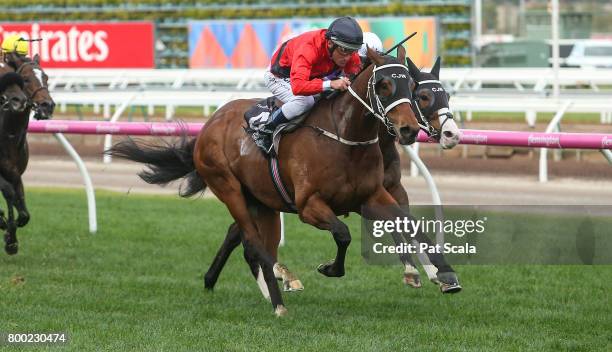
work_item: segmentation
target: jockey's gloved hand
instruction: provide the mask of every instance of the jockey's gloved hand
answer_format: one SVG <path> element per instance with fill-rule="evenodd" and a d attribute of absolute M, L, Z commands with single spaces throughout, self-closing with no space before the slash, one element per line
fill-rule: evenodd
<path fill-rule="evenodd" d="M 332 80 L 330 85 L 332 89 L 343 91 L 347 90 L 351 83 L 351 81 L 346 77 L 340 77 L 339 79 L 333 80 Z"/>

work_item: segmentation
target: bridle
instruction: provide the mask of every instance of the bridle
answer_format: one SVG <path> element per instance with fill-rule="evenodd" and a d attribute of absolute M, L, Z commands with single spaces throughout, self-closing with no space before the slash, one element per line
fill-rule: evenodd
<path fill-rule="evenodd" d="M 395 128 L 387 115 L 390 110 L 402 103 L 407 103 L 413 106 L 411 99 L 406 97 L 398 99 L 386 105 L 382 102 L 377 94 L 375 89 L 378 82 L 376 75 L 377 72 L 382 70 L 396 67 L 401 68 L 400 72 L 405 70 L 407 77 L 410 77 L 407 66 L 400 64 L 387 64 L 380 66 L 376 66 L 375 63 L 372 75 L 368 80 L 366 97 L 370 100 L 370 104 L 366 103 L 349 85 L 348 89 L 349 93 L 363 105 L 373 116 L 381 121 L 385 126 L 389 134 L 395 137 Z"/>
<path fill-rule="evenodd" d="M 429 137 L 439 140 L 441 136 L 441 132 L 443 129 L 444 124 L 450 120 L 455 119 L 451 111 L 448 107 L 437 109 L 438 117 L 441 121 L 440 123 L 440 127 L 437 131 L 430 122 L 426 118 L 419 106 L 420 97 L 418 95 L 414 97 L 415 104 L 413 105 L 416 109 L 418 113 L 417 116 L 417 120 L 420 127 Z M 444 91 L 442 84 L 439 80 L 429 80 L 417 81 L 415 80 L 416 85 L 414 89 L 415 93 L 419 86 L 427 84 L 435 84 L 439 86 L 438 89 Z M 436 111 L 431 111 L 432 114 Z"/>
<path fill-rule="evenodd" d="M 44 85 L 41 76 L 41 86 L 34 90 L 28 97 L 28 106 L 34 108 L 37 114 L 39 114 L 39 105 L 34 99 L 39 92 L 45 90 L 49 93 L 48 87 Z M 25 67 L 31 65 L 33 69 L 37 69 L 42 70 L 35 62 L 31 61 L 26 61 L 20 65 L 16 71 L 17 74 L 21 75 L 21 73 Z"/>
<path fill-rule="evenodd" d="M 34 69 L 38 69 L 43 70 L 38 65 L 31 61 L 27 61 L 20 65 L 18 69 L 17 68 L 16 73 L 21 75 L 22 72 L 25 67 L 31 65 Z M 48 86 L 47 88 L 41 80 L 41 87 L 40 87 L 33 91 L 28 98 L 32 103 L 34 98 L 40 91 L 45 90 L 49 93 Z"/>

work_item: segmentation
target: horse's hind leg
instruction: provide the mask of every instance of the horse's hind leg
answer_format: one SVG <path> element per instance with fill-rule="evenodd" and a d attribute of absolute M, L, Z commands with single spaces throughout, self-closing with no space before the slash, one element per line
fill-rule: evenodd
<path fill-rule="evenodd" d="M 342 277 L 345 273 L 345 258 L 348 247 L 351 241 L 351 237 L 348 227 L 338 219 L 334 213 L 325 202 L 316 195 L 311 195 L 300 209 L 299 215 L 302 221 L 323 230 L 327 230 L 331 232 L 337 246 L 336 258 L 328 263 L 319 265 L 317 270 L 322 274 L 329 277 Z"/>
<path fill-rule="evenodd" d="M 201 165 L 203 168 L 198 170 L 201 175 L 206 175 L 205 179 L 206 183 L 218 198 L 225 204 L 241 230 L 242 241 L 248 256 L 259 262 L 262 268 L 264 280 L 269 291 L 273 307 L 277 316 L 285 315 L 287 311 L 283 304 L 280 290 L 273 271 L 275 260 L 266 250 L 258 235 L 257 228 L 249 212 L 244 194 L 242 193 L 240 181 L 226 168 L 224 164 L 219 164 L 212 160 L 208 160 L 211 164 L 215 164 L 214 167 L 210 165 Z"/>
<path fill-rule="evenodd" d="M 207 272 L 204 277 L 205 288 L 211 290 L 213 289 L 223 268 L 225 265 L 227 260 L 236 247 L 241 243 L 241 232 L 237 224 L 234 221 L 230 226 L 226 235 L 225 239 Z"/>
<path fill-rule="evenodd" d="M 283 291 L 288 292 L 303 291 L 303 286 L 301 282 L 285 265 L 278 262 L 278 249 L 281 237 L 280 213 L 256 201 L 249 208 L 249 209 L 258 229 L 259 234 L 264 236 L 261 239 L 268 253 L 270 253 L 275 260 L 273 268 L 274 274 L 277 279 L 283 282 Z"/>
<path fill-rule="evenodd" d="M 0 177 L 0 189 L 5 199 L 7 204 L 7 208 L 8 218 L 6 222 L 6 232 L 4 236 L 5 246 L 5 250 L 7 254 L 12 255 L 16 254 L 18 251 L 18 244 L 16 236 L 16 226 L 14 218 L 14 210 L 13 210 L 15 202 L 15 191 L 12 185 L 5 180 L 4 178 Z"/>

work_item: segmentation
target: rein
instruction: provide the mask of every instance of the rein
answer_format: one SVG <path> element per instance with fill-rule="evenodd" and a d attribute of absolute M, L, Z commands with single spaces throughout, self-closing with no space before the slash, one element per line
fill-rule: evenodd
<path fill-rule="evenodd" d="M 374 107 L 369 104 L 365 101 L 349 86 L 347 90 L 352 96 L 376 118 L 380 120 L 385 126 L 389 134 L 395 137 L 394 128 L 392 123 L 387 115 L 388 112 L 401 103 L 409 103 L 412 107 L 412 101 L 408 98 L 402 98 L 395 101 L 385 107 L 376 93 L 375 88 L 377 81 L 376 76 L 376 72 L 386 68 L 395 67 L 399 67 L 406 70 L 409 75 L 408 69 L 405 65 L 399 64 L 385 64 L 387 65 L 378 66 L 374 65 L 372 76 L 368 79 L 367 86 L 367 96 Z M 352 141 L 344 139 L 337 134 L 335 134 L 317 126 L 309 126 L 311 127 L 323 135 L 346 145 L 353 146 L 365 146 L 374 144 L 378 142 L 378 136 L 373 139 L 365 141 Z"/>

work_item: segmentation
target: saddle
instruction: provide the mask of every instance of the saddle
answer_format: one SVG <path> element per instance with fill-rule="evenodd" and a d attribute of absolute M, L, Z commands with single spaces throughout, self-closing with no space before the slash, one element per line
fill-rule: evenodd
<path fill-rule="evenodd" d="M 267 158 L 278 154 L 278 147 L 282 134 L 291 133 L 301 126 L 308 113 L 303 114 L 286 123 L 280 125 L 272 132 L 262 129 L 270 117 L 282 104 L 280 101 L 273 96 L 271 96 L 256 103 L 244 113 L 244 118 L 246 122 L 245 132 L 251 136 L 254 142 L 263 152 Z"/>
<path fill-rule="evenodd" d="M 285 134 L 293 131 L 300 127 L 308 113 L 303 114 L 286 123 L 280 125 L 272 132 L 262 128 L 275 110 L 279 109 L 282 104 L 279 100 L 272 96 L 258 102 L 245 112 L 244 117 L 246 123 L 245 132 L 251 136 L 254 142 L 262 151 L 264 155 L 268 160 L 269 171 L 275 188 L 277 192 L 285 204 L 287 211 L 293 212 L 297 212 L 294 202 L 282 180 L 280 174 L 280 166 L 277 158 L 279 145 L 281 136 Z"/>

